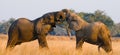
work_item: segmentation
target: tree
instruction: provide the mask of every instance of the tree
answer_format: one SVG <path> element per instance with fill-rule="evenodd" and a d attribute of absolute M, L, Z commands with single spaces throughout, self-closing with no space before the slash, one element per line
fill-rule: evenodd
<path fill-rule="evenodd" d="M 7 21 L 3 21 L 5 22 L 0 23 L 0 33 L 2 33 L 7 34 L 8 32 L 8 30 L 10 26 L 15 20 L 14 18 L 11 18 Z"/>
<path fill-rule="evenodd" d="M 104 11 L 97 10 L 93 13 L 86 13 L 82 12 L 78 13 L 77 14 L 85 20 L 90 23 L 92 22 L 101 21 L 102 22 L 110 28 L 112 28 L 112 27 L 114 24 L 113 19 L 112 21 L 111 17 L 107 16 L 104 12 Z"/>
<path fill-rule="evenodd" d="M 116 24 L 112 27 L 111 32 L 112 36 L 114 36 L 118 37 L 119 36 L 120 38 L 120 23 Z"/>

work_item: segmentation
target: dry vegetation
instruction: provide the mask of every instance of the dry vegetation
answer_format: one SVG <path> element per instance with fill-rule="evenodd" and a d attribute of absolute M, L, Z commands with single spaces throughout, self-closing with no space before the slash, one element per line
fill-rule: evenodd
<path fill-rule="evenodd" d="M 99 55 L 98 50 L 97 52 L 97 47 L 96 45 L 92 45 L 87 43 L 84 43 L 83 47 L 83 51 L 81 52 L 76 52 L 75 47 L 75 38 L 72 39 L 74 40 L 71 40 L 67 37 L 61 36 L 63 37 L 55 36 L 57 37 L 52 36 L 48 36 L 47 39 L 48 44 L 49 46 L 49 50 L 43 49 L 39 49 L 39 46 L 37 40 L 29 42 L 22 43 L 21 45 L 17 45 L 14 49 L 10 51 L 6 51 L 5 49 L 7 40 L 7 35 L 0 35 L 0 55 L 78 55 L 82 53 L 82 55 Z M 112 41 L 113 49 L 113 55 L 120 55 L 120 48 L 119 50 L 120 46 L 120 39 L 118 38 L 113 38 L 113 43 Z M 100 55 L 106 55 L 106 53 L 101 49 L 102 50 Z"/>

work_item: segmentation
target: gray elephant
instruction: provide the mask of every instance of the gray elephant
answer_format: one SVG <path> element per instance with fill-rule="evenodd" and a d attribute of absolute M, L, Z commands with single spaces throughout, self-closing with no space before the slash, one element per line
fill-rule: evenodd
<path fill-rule="evenodd" d="M 61 23 L 58 21 L 63 20 L 60 18 L 65 18 L 65 16 L 63 12 L 57 11 L 56 12 L 52 12 L 44 14 L 43 16 L 36 19 L 32 21 L 27 19 L 28 18 L 20 18 L 13 22 L 9 29 L 8 34 L 8 40 L 6 48 L 11 48 L 15 46 L 24 42 L 28 42 L 33 40 L 38 39 L 40 49 L 41 48 L 45 48 L 43 47 L 48 48 L 47 41 L 46 40 L 46 36 L 48 33 L 48 32 L 53 30 L 53 29 L 57 23 Z"/>
<path fill-rule="evenodd" d="M 79 16 L 77 14 L 73 13 L 69 10 L 68 9 L 64 9 L 62 10 L 66 15 L 66 20 L 69 26 L 67 27 L 70 29 L 74 30 L 75 31 L 76 41 L 76 49 L 81 49 L 84 42 L 86 42 L 96 45 L 98 45 L 98 49 L 100 52 L 100 46 L 102 48 L 108 53 L 112 51 L 112 44 L 110 32 L 106 25 L 101 22 L 97 22 L 89 23 L 85 21 Z"/>

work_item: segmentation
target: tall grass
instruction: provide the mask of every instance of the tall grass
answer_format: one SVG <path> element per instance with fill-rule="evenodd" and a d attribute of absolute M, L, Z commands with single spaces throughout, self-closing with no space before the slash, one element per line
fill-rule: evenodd
<path fill-rule="evenodd" d="M 65 37 L 61 37 L 57 36 L 55 37 L 51 36 L 47 37 L 48 47 L 49 45 L 49 50 L 47 49 L 39 49 L 39 47 L 38 40 L 27 42 L 20 44 L 22 45 L 17 45 L 14 49 L 10 51 L 6 51 L 5 47 L 6 47 L 7 38 L 5 37 L 8 37 L 4 35 L 0 35 L 0 55 L 80 55 L 78 54 L 87 55 L 99 55 L 97 48 L 97 47 L 96 45 L 92 45 L 87 43 L 84 43 L 83 46 L 82 51 L 79 51 L 79 52 L 75 50 L 75 45 L 76 47 L 75 42 L 76 44 L 75 40 L 70 40 L 69 38 Z M 114 39 L 112 44 L 113 48 L 113 55 L 120 55 L 120 41 L 119 41 L 120 39 Z M 106 52 L 105 54 L 104 50 L 101 49 L 101 55 L 106 55 Z"/>

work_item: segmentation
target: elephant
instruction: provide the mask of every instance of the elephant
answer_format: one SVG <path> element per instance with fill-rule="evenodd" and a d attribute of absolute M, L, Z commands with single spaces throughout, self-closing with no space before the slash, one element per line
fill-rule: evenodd
<path fill-rule="evenodd" d="M 27 42 L 38 39 L 39 47 L 40 48 L 49 48 L 47 44 L 46 37 L 48 33 L 48 32 L 52 31 L 54 27 L 57 27 L 55 25 L 59 24 L 62 19 L 60 18 L 65 18 L 65 16 L 63 12 L 59 11 L 54 11 L 56 12 L 51 12 L 47 13 L 40 17 L 34 20 L 30 20 L 26 18 L 20 18 L 14 21 L 11 25 L 8 31 L 8 40 L 6 48 L 13 48 L 17 45 L 19 45 L 24 42 Z"/>
<path fill-rule="evenodd" d="M 109 30 L 107 26 L 101 22 L 99 21 L 100 22 L 95 22 L 89 23 L 85 21 L 79 16 L 76 14 L 72 12 L 68 9 L 63 9 L 62 12 L 64 12 L 66 16 L 66 21 L 68 24 L 68 28 L 74 30 L 75 31 L 76 41 L 76 49 L 77 49 L 81 50 L 82 48 L 83 43 L 86 42 L 91 44 L 98 45 L 98 51 L 100 51 L 100 48 L 104 49 L 106 53 L 107 52 L 108 53 L 112 51 L 112 46 L 111 35 Z"/>

